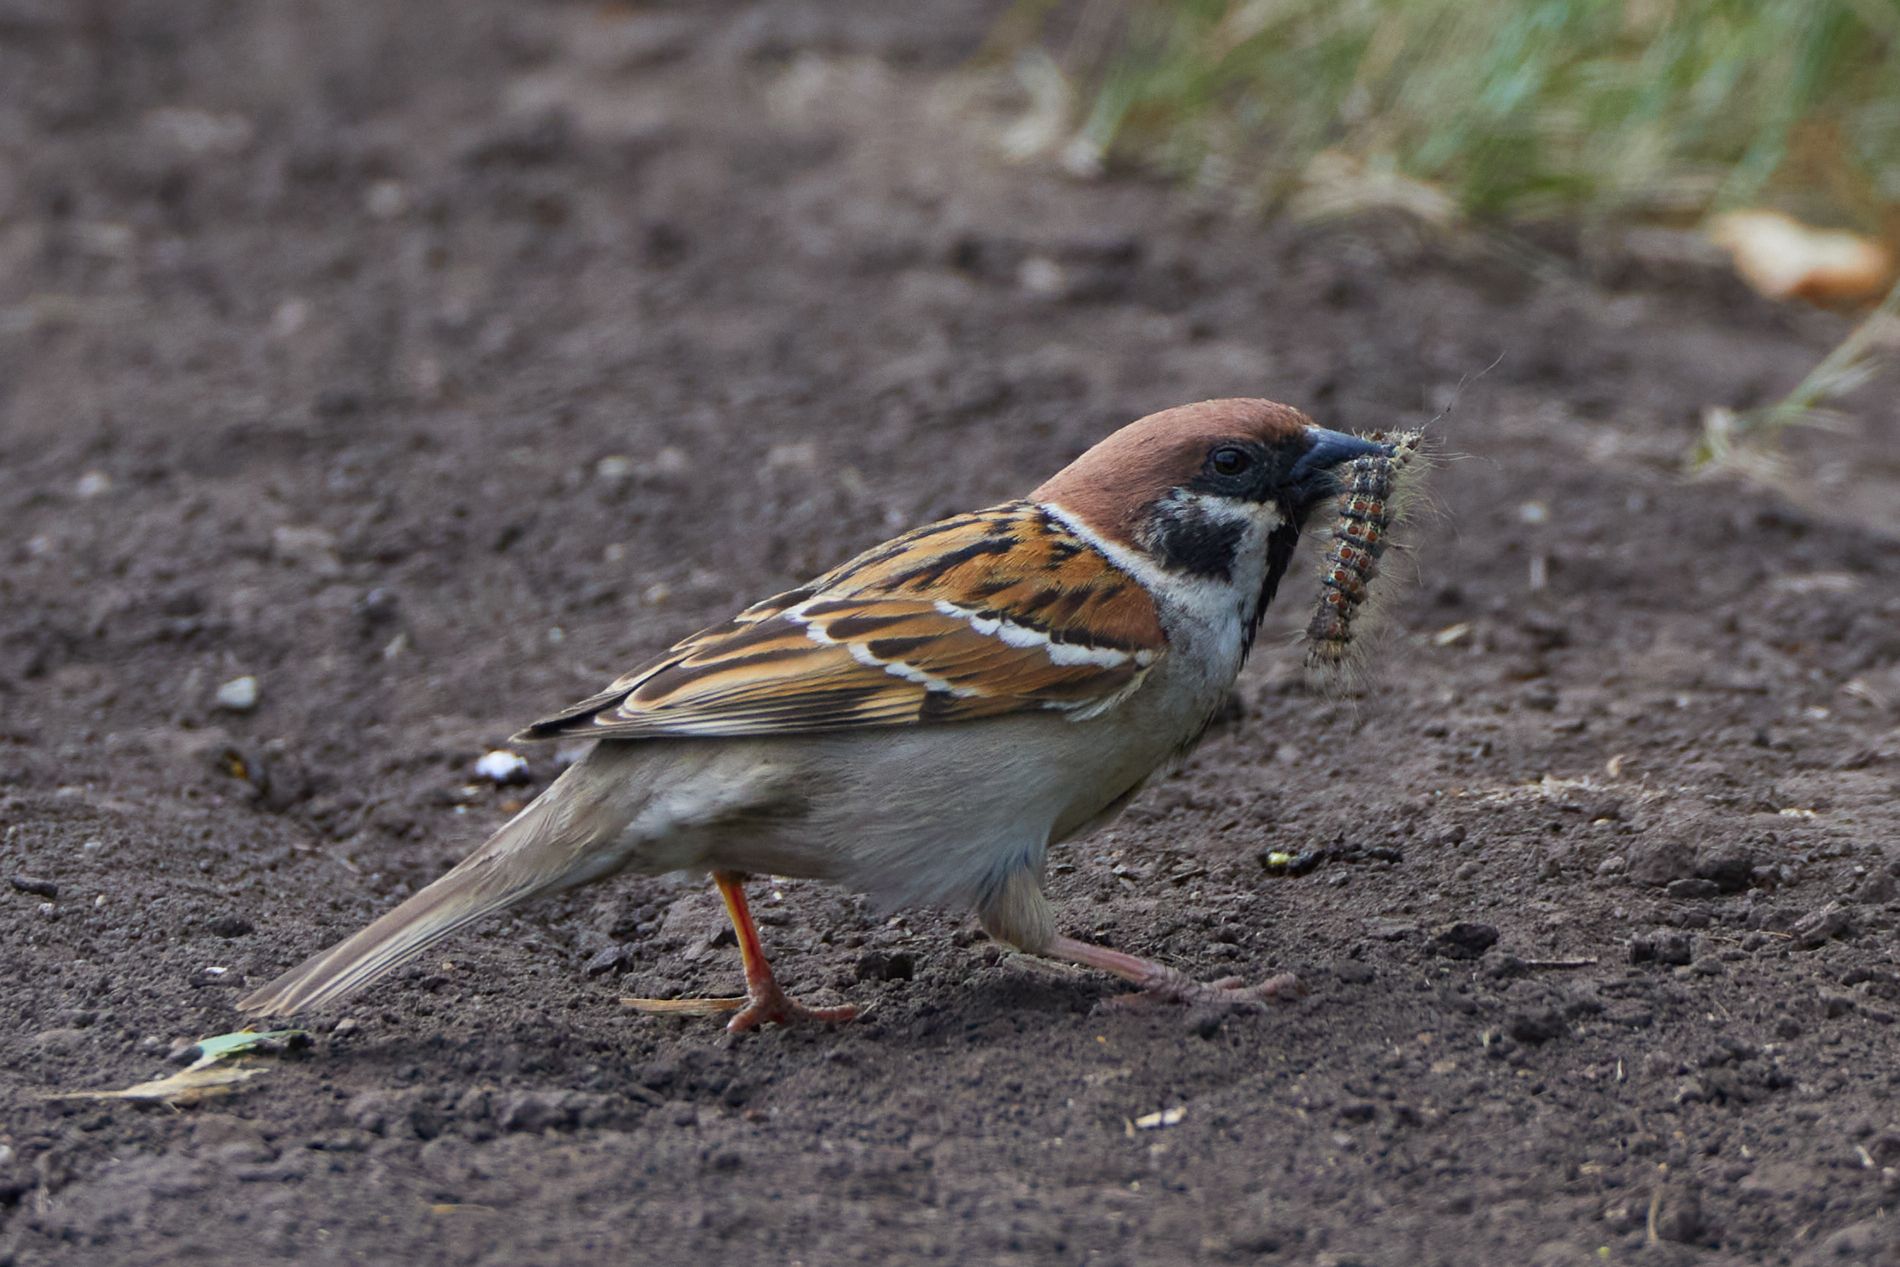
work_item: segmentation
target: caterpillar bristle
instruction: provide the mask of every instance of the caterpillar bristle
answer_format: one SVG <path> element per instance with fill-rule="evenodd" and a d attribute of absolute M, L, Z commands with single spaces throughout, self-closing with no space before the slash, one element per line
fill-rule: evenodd
<path fill-rule="evenodd" d="M 1365 438 L 1391 446 L 1391 452 L 1354 459 L 1336 472 L 1340 487 L 1325 536 L 1329 543 L 1319 571 L 1320 589 L 1316 607 L 1305 631 L 1307 668 L 1335 678 L 1342 673 L 1356 654 L 1359 631 L 1354 624 L 1364 614 L 1395 524 L 1402 522 L 1412 498 L 1418 470 L 1429 462 L 1417 462 L 1423 432 L 1372 432 Z"/>

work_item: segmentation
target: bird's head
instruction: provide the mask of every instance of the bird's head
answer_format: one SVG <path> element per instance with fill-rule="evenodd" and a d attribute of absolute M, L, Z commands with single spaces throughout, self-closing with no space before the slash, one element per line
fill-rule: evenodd
<path fill-rule="evenodd" d="M 1304 522 L 1339 491 L 1333 470 L 1352 459 L 1390 450 L 1375 442 L 1321 428 L 1295 408 L 1262 399 L 1210 400 L 1157 412 L 1124 427 L 1083 454 L 1032 494 L 1034 501 L 1059 506 L 1107 542 L 1134 552 L 1166 574 L 1228 582 L 1260 594 L 1250 617 L 1257 618 L 1286 567 Z"/>

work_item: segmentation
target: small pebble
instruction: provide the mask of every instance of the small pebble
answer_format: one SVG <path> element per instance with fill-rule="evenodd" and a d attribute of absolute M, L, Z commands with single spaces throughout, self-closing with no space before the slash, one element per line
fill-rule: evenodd
<path fill-rule="evenodd" d="M 1203 1007 L 1190 1010 L 1185 1019 L 1185 1025 L 1188 1031 L 1198 1038 L 1211 1039 L 1217 1036 L 1223 1027 L 1226 1017 L 1226 1011 L 1218 1007 Z"/>
<path fill-rule="evenodd" d="M 407 192 L 400 182 L 392 180 L 381 180 L 370 186 L 364 198 L 364 208 L 373 217 L 380 220 L 389 220 L 401 215 L 410 206 Z"/>
<path fill-rule="evenodd" d="M 605 947 L 593 954 L 584 964 L 582 970 L 584 975 L 590 978 L 618 971 L 626 965 L 630 957 L 630 951 L 625 945 L 615 944 Z"/>
<path fill-rule="evenodd" d="M 83 473 L 75 484 L 75 494 L 82 499 L 91 499 L 104 495 L 112 490 L 112 477 L 101 471 L 94 470 Z"/>
<path fill-rule="evenodd" d="M 216 695 L 218 707 L 235 712 L 249 712 L 256 707 L 259 697 L 259 685 L 255 676 L 245 675 L 226 682 L 219 686 Z"/>
<path fill-rule="evenodd" d="M 1842 1016 L 1854 1010 L 1857 1002 L 1851 995 L 1823 987 L 1817 993 L 1825 1015 L 1830 1018 Z"/>
<path fill-rule="evenodd" d="M 269 332 L 275 339 L 290 339 L 299 334 L 307 325 L 311 310 L 308 302 L 300 298 L 291 297 L 283 300 L 274 309 L 269 326 Z"/>
<path fill-rule="evenodd" d="M 1831 903 L 1821 909 L 1811 912 L 1796 920 L 1789 930 L 1794 947 L 1801 949 L 1813 949 L 1833 938 L 1851 934 L 1854 930 L 1850 915 L 1835 904 Z"/>
<path fill-rule="evenodd" d="M 1694 939 L 1690 934 L 1679 932 L 1659 931 L 1655 933 L 1633 937 L 1629 945 L 1629 959 L 1632 964 L 1652 962 L 1672 966 L 1690 965 L 1694 957 Z"/>
<path fill-rule="evenodd" d="M 1045 297 L 1061 294 L 1066 285 L 1065 272 L 1058 263 L 1045 257 L 1035 256 L 1024 260 L 1018 271 L 1017 282 L 1021 289 L 1033 295 Z"/>
<path fill-rule="evenodd" d="M 529 776 L 529 766 L 526 760 L 514 752 L 504 749 L 489 750 L 474 763 L 474 771 L 477 776 L 499 785 L 526 782 Z"/>

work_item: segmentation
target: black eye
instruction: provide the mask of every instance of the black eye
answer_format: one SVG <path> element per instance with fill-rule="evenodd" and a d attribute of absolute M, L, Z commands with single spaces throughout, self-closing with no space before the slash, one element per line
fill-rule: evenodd
<path fill-rule="evenodd" d="M 1208 467 L 1213 474 L 1224 477 L 1232 477 L 1237 476 L 1251 469 L 1254 464 L 1254 457 L 1245 449 L 1230 445 L 1217 448 L 1210 453 L 1208 460 Z"/>

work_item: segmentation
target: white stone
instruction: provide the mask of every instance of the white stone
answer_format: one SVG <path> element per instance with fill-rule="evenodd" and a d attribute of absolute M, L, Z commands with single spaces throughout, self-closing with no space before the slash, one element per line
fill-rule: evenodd
<path fill-rule="evenodd" d="M 527 781 L 529 768 L 526 760 L 514 752 L 504 749 L 490 750 L 474 763 L 475 775 L 499 785 Z"/>
<path fill-rule="evenodd" d="M 226 682 L 219 686 L 215 697 L 220 707 L 234 712 L 248 712 L 256 707 L 260 694 L 258 681 L 254 676 L 245 675 Z"/>

